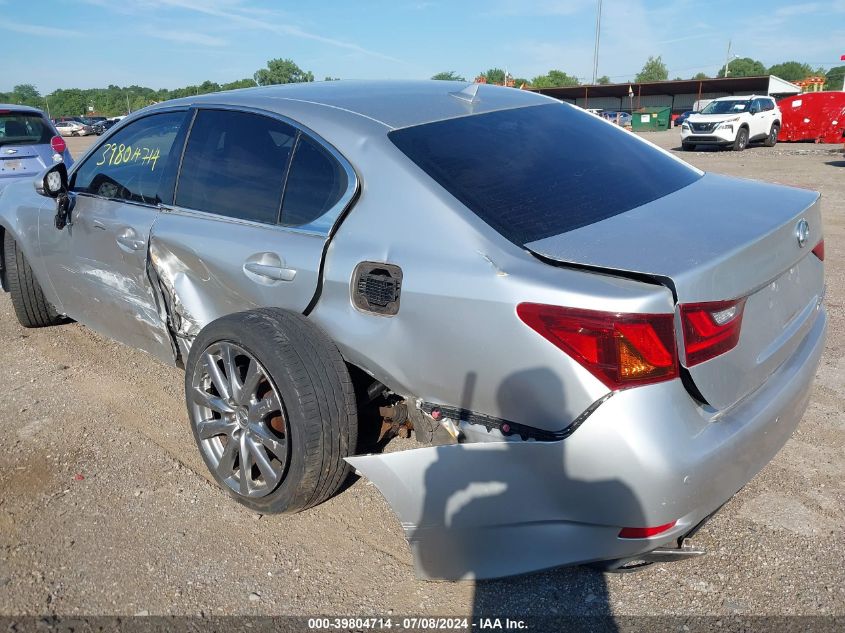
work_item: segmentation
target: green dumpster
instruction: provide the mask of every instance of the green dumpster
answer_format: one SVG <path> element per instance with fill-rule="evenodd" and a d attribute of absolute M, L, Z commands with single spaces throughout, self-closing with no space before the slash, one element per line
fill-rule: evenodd
<path fill-rule="evenodd" d="M 671 116 L 671 107 L 643 107 L 633 112 L 632 119 L 632 129 L 635 131 L 658 131 L 668 129 Z"/>

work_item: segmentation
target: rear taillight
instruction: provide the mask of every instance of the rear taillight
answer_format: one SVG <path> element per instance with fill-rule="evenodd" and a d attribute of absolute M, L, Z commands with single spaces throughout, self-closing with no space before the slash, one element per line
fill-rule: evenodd
<path fill-rule="evenodd" d="M 820 261 L 824 261 L 825 255 L 824 242 L 823 238 L 816 246 L 812 251 L 812 252 Z"/>
<path fill-rule="evenodd" d="M 684 304 L 680 308 L 686 358 L 686 366 L 690 367 L 704 362 L 729 351 L 737 345 L 739 339 L 745 302 L 744 298 L 738 300 Z"/>
<path fill-rule="evenodd" d="M 59 154 L 63 154 L 66 148 L 66 144 L 61 136 L 55 136 L 51 138 L 50 144 L 53 151 Z"/>
<path fill-rule="evenodd" d="M 517 314 L 523 322 L 576 360 L 607 386 L 613 390 L 670 380 L 677 377 L 679 373 L 676 350 L 673 314 L 622 314 L 529 303 L 517 305 Z"/>
<path fill-rule="evenodd" d="M 660 526 L 650 527 L 630 527 L 622 528 L 618 536 L 620 538 L 648 538 L 662 533 L 667 531 L 676 525 L 678 521 L 674 521 Z"/>

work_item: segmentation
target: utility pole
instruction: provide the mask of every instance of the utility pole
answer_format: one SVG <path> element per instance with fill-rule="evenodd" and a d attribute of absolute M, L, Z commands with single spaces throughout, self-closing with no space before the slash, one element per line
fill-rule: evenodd
<path fill-rule="evenodd" d="M 594 54 L 592 80 L 592 84 L 596 84 L 597 79 L 600 36 L 601 15 L 602 7 L 602 0 L 598 0 L 597 5 L 597 11 L 595 35 Z"/>
<path fill-rule="evenodd" d="M 725 73 L 724 75 L 726 79 L 729 75 L 729 64 L 731 60 L 731 40 L 729 39 L 727 50 L 726 60 L 725 67 Z"/>

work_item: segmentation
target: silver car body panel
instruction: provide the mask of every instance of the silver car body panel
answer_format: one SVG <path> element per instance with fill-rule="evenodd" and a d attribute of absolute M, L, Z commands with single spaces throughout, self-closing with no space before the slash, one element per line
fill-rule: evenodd
<path fill-rule="evenodd" d="M 290 231 L 280 227 L 245 221 L 172 207 L 158 216 L 150 238 L 150 266 L 158 278 L 171 313 L 174 333 L 188 350 L 191 341 L 205 325 L 224 315 L 259 307 L 272 306 L 303 312 L 313 297 L 318 281 L 319 264 L 326 237 L 311 233 Z M 273 278 L 274 272 L 290 270 L 289 279 Z"/>
<path fill-rule="evenodd" d="M 54 204 L 26 183 L 12 184 L 0 196 L 0 226 L 17 240 L 50 302 L 64 312 L 68 291 L 94 293 L 98 301 L 72 308 L 82 321 L 173 364 L 201 328 L 219 316 L 263 305 L 303 311 L 336 342 L 344 358 L 408 399 L 454 407 L 556 433 L 581 420 L 577 431 L 559 442 L 522 441 L 462 424 L 472 443 L 350 458 L 352 464 L 375 482 L 396 511 L 414 548 L 419 573 L 428 577 L 490 577 L 591 560 L 626 558 L 657 547 L 685 532 L 743 486 L 784 443 L 800 417 L 823 344 L 826 319 L 820 300 L 821 262 L 792 255 L 792 244 L 777 245 L 787 213 L 805 213 L 815 240 L 821 229 L 814 193 L 708 176 L 668 197 L 595 224 L 611 230 L 580 229 L 529 245 L 543 259 L 505 239 L 425 174 L 386 135 L 394 128 L 555 101 L 520 90 L 481 85 L 472 101 L 454 97 L 466 84 L 445 82 L 335 82 L 243 90 L 193 97 L 148 108 L 122 121 L 101 138 L 100 145 L 146 114 L 187 106 L 243 109 L 289 120 L 328 147 L 355 176 L 354 190 L 329 220 L 301 230 L 258 224 L 170 206 L 136 209 L 77 196 L 77 203 L 97 206 L 116 221 L 100 230 L 104 241 L 85 252 L 67 242 L 89 230 L 83 224 L 60 232 L 53 227 Z M 803 300 L 810 308 L 791 321 L 764 379 L 741 397 L 703 404 L 691 396 L 679 379 L 614 393 L 587 369 L 521 322 L 514 307 L 523 301 L 623 313 L 676 314 L 680 301 L 728 299 L 734 289 L 748 291 L 754 272 L 742 269 L 747 260 L 731 258 L 743 247 L 756 254 L 747 261 L 776 281 L 793 267 L 807 283 L 803 291 L 767 295 L 766 300 Z M 389 263 L 402 268 L 401 309 L 393 317 L 364 312 L 354 306 L 350 287 L 355 266 L 364 261 Z M 752 221 L 732 222 L 726 210 L 712 210 L 719 222 L 708 223 L 689 209 L 702 208 L 725 187 L 749 202 L 742 209 Z M 677 519 L 679 525 L 653 539 L 617 539 L 619 528 L 655 525 Z M 114 251 L 115 236 L 130 224 L 146 246 L 129 253 Z M 719 370 L 719 362 L 698 365 L 696 382 L 707 386 L 707 372 Z M 696 239 L 679 243 L 676 226 L 689 220 Z M 260 274 L 271 269 L 296 271 L 289 279 L 269 279 Z M 767 247 L 775 250 L 771 261 L 759 254 Z M 676 243 L 665 244 L 674 224 Z M 609 132 L 628 134 L 607 122 Z M 96 143 L 78 165 L 98 150 Z M 689 266 L 704 278 L 686 274 Z"/>
<path fill-rule="evenodd" d="M 88 195 L 77 195 L 72 222 L 63 232 L 54 228 L 55 209 L 48 205 L 39 212 L 39 256 L 48 269 L 48 276 L 57 296 L 56 306 L 61 312 L 109 337 L 152 354 L 167 362 L 172 362 L 172 350 L 169 336 L 146 272 L 146 264 L 149 232 L 159 212 L 155 207 L 116 201 Z"/>
<path fill-rule="evenodd" d="M 823 311 L 793 357 L 774 373 L 761 391 L 717 418 L 692 403 L 679 380 L 620 392 L 602 404 L 574 434 L 559 442 L 514 442 L 459 444 L 348 458 L 349 462 L 380 489 L 399 519 L 413 552 L 416 572 L 420 577 L 453 579 L 488 578 L 607 559 L 630 559 L 682 537 L 737 492 L 780 450 L 800 421 L 811 393 L 812 381 L 823 351 L 827 319 Z M 676 525 L 659 536 L 641 539 L 618 538 L 620 528 L 663 525 L 675 520 Z"/>
<path fill-rule="evenodd" d="M 550 259 L 611 270 L 635 272 L 664 280 L 673 290 L 679 304 L 746 298 L 740 342 L 734 349 L 716 359 L 689 368 L 699 390 L 713 407 L 726 408 L 761 385 L 794 351 L 815 319 L 815 308 L 824 293 L 823 263 L 808 253 L 823 237 L 819 196 L 816 192 L 712 174 L 708 174 L 694 183 L 671 194 L 623 214 L 569 232 L 526 245 L 529 249 Z M 809 237 L 800 245 L 795 232 L 801 219 L 809 224 Z"/>

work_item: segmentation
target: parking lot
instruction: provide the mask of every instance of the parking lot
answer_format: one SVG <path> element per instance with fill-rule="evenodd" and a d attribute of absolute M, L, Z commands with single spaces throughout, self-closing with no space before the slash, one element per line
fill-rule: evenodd
<path fill-rule="evenodd" d="M 0 297 L 0 418 L 6 438 L 0 458 L 0 614 L 369 614 L 685 614 L 845 614 L 845 481 L 845 160 L 836 145 L 780 144 L 773 148 L 753 146 L 743 152 L 715 151 L 681 152 L 678 130 L 644 135 L 703 170 L 815 189 L 823 192 L 829 335 L 810 406 L 798 430 L 780 454 L 697 535 L 694 542 L 709 554 L 692 561 L 655 566 L 634 574 L 603 574 L 579 567 L 490 582 L 425 582 L 415 579 L 401 527 L 376 488 L 361 478 L 323 505 L 295 516 L 258 516 L 237 505 L 211 481 L 189 430 L 183 397 L 183 374 L 77 325 L 28 331 L 18 326 L 7 294 Z M 71 151 L 78 158 L 95 138 L 67 139 Z"/>

